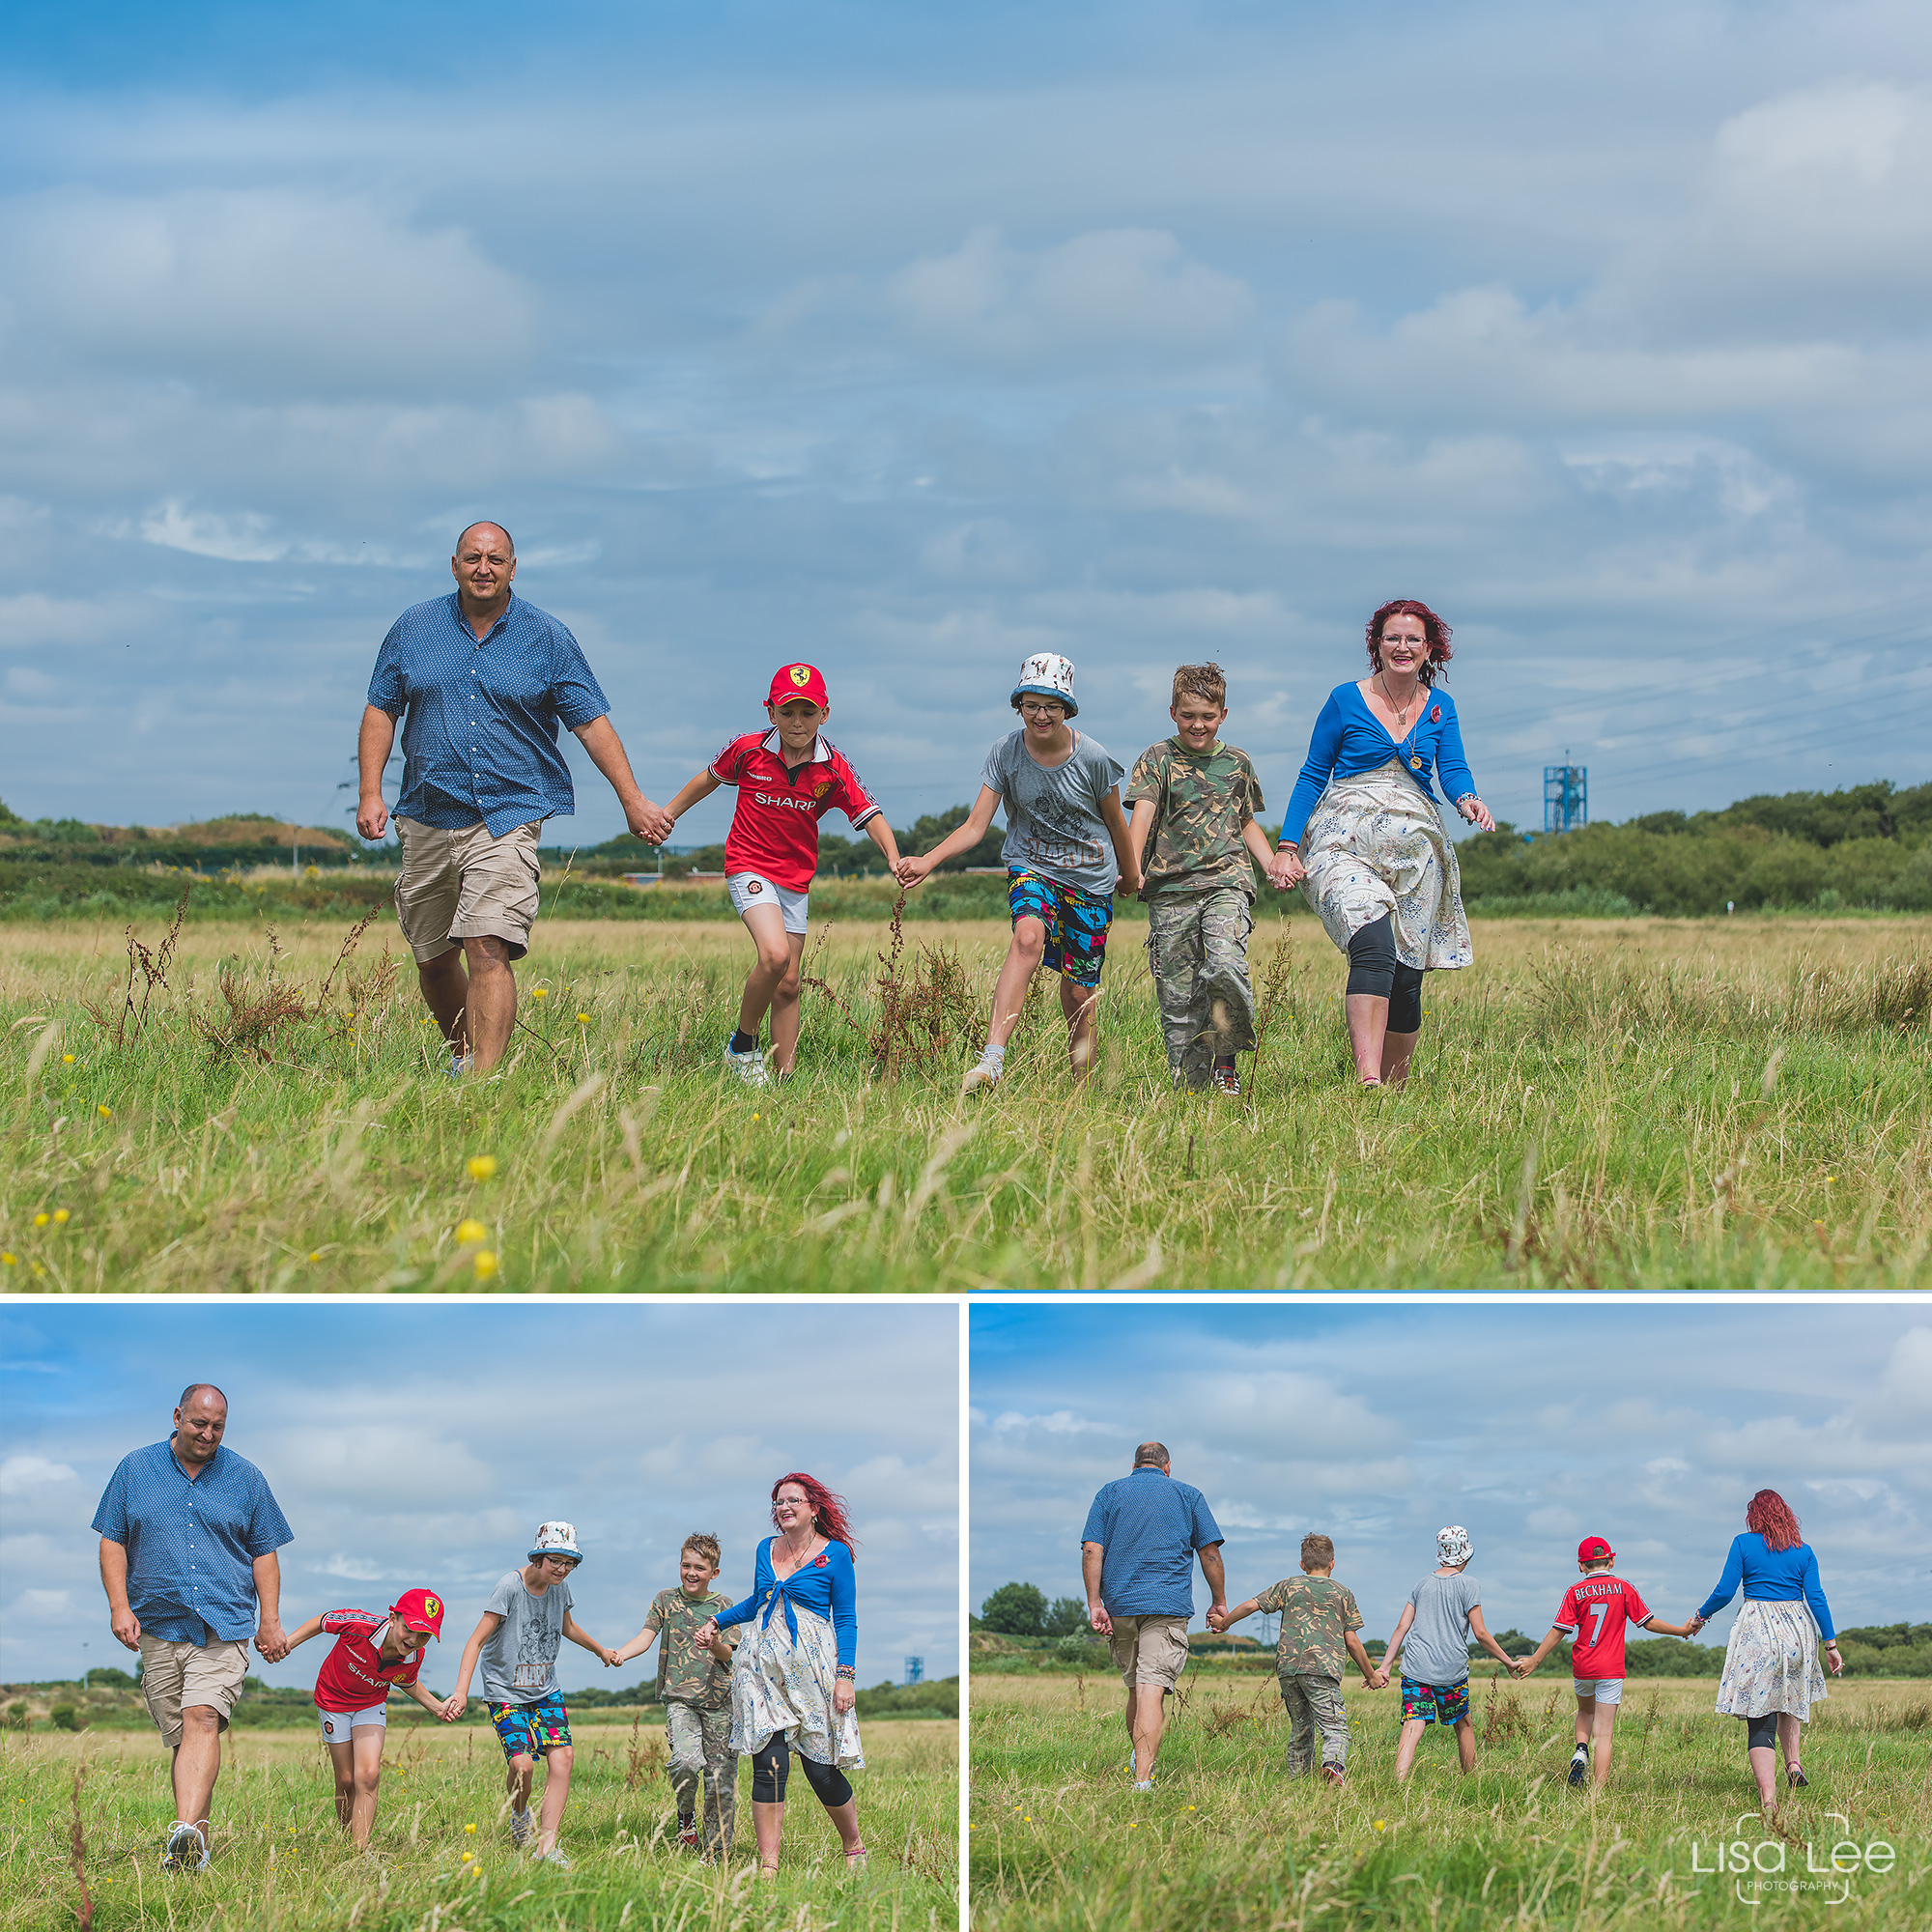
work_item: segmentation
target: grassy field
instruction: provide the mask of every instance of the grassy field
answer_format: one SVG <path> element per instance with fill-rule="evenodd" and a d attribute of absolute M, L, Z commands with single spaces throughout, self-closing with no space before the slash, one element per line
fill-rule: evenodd
<path fill-rule="evenodd" d="M 189 923 L 164 962 L 162 921 L 141 929 L 133 973 L 120 926 L 59 922 L 0 927 L 0 1282 L 24 1290 L 293 1291 L 1127 1288 L 1910 1288 L 1932 1279 L 1932 1112 L 1927 1099 L 1932 920 L 1479 921 L 1475 968 L 1431 979 L 1419 1071 L 1405 1094 L 1359 1092 L 1348 1069 L 1339 957 L 1311 917 L 1279 920 L 1255 936 L 1265 1046 L 1240 1103 L 1171 1094 L 1137 926 L 1123 926 L 1105 982 L 1100 1065 L 1085 1092 L 1070 1088 L 1052 987 L 1037 987 L 998 1094 L 962 1108 L 956 1084 L 978 1042 L 1006 931 L 992 921 L 908 925 L 895 965 L 888 926 L 836 923 L 813 944 L 800 1075 L 764 1095 L 725 1083 L 717 1062 L 750 955 L 741 928 L 716 923 L 543 923 L 521 972 L 523 1026 L 496 1077 L 451 1084 L 386 916 L 338 966 L 346 924 L 318 913 L 298 928 Z"/>
<path fill-rule="evenodd" d="M 1287 1724 L 1272 1675 L 1192 1672 L 1184 1706 L 1170 1722 L 1151 1797 L 1130 1792 L 1118 1678 L 976 1678 L 973 1689 L 972 1918 L 978 1932 L 1293 1932 L 1344 1925 L 1436 1932 L 1524 1924 L 1564 1932 L 1744 1924 L 1895 1928 L 1932 1923 L 1932 1685 L 1870 1681 L 1837 1686 L 1804 1737 L 1809 1790 L 1789 1794 L 1775 1831 L 1760 1828 L 1740 1722 L 1711 1714 L 1714 1685 L 1681 1680 L 1631 1680 L 1617 1735 L 1612 1784 L 1601 1798 L 1566 1785 L 1574 1708 L 1567 1676 L 1544 1673 L 1522 1685 L 1475 1683 L 1471 1709 L 1482 1743 L 1475 1774 L 1460 1776 L 1449 1739 L 1428 1735 L 1406 1786 L 1393 1781 L 1399 1693 L 1345 1688 L 1352 1726 L 1348 1788 L 1284 1776 Z M 1879 1840 L 1895 1853 L 1888 1870 L 1829 1877 L 1833 1847 Z M 1743 1879 L 1719 1866 L 1719 1845 L 1743 1842 L 1758 1867 Z M 1781 1878 L 1805 1889 L 1739 1894 L 1737 1886 Z"/>
<path fill-rule="evenodd" d="M 770 1927 L 799 1932 L 931 1932 L 957 1924 L 957 1724 L 939 1721 L 876 1724 L 866 1733 L 868 1771 L 854 1775 L 870 1868 L 850 1875 L 810 1793 L 789 1806 L 781 1879 L 759 1885 L 752 1841 L 749 1763 L 742 1763 L 738 1835 L 729 1868 L 705 1868 L 678 1848 L 660 1727 L 575 1726 L 575 1773 L 562 1838 L 575 1868 L 567 1874 L 526 1861 L 509 1844 L 497 1745 L 489 1733 L 392 1727 L 376 1831 L 367 1859 L 353 1854 L 335 1821 L 328 1770 L 314 1733 L 231 1732 L 216 1799 L 215 1859 L 208 1873 L 190 1878 L 161 1873 L 158 1845 L 172 1815 L 161 1749 L 154 1734 L 0 1734 L 0 1806 L 7 1839 L 0 1870 L 0 1927 L 9 1932 L 71 1932 L 83 1903 L 73 1861 L 77 1815 L 95 1927 L 248 1928 L 248 1932 L 470 1932 L 677 1928 L 677 1932 Z"/>

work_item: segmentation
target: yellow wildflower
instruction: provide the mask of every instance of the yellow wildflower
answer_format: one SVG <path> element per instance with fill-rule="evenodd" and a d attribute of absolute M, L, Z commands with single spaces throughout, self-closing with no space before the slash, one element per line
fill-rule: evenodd
<path fill-rule="evenodd" d="M 497 1172 L 497 1163 L 494 1156 L 487 1154 L 478 1154 L 469 1158 L 466 1164 L 466 1172 L 472 1181 L 480 1182 L 489 1180 Z"/>
<path fill-rule="evenodd" d="M 496 1256 L 492 1251 L 485 1250 L 477 1253 L 473 1261 L 474 1274 L 479 1281 L 485 1281 L 493 1278 L 497 1271 L 498 1264 Z"/>
<path fill-rule="evenodd" d="M 58 1225 L 64 1225 L 71 1217 L 70 1210 L 64 1208 L 54 1209 L 52 1216 L 54 1223 Z"/>
<path fill-rule="evenodd" d="M 97 1104 L 97 1112 L 103 1120 L 112 1118 L 112 1109 L 104 1104 Z"/>
<path fill-rule="evenodd" d="M 51 1217 L 44 1210 L 34 1214 L 32 1225 L 37 1228 L 42 1228 L 47 1226 Z"/>
<path fill-rule="evenodd" d="M 62 1062 L 66 1065 L 71 1065 L 75 1064 L 75 1056 L 70 1053 L 62 1055 Z"/>
<path fill-rule="evenodd" d="M 455 1231 L 455 1238 L 460 1246 L 470 1246 L 479 1244 L 488 1238 L 488 1229 L 483 1223 L 473 1218 L 467 1218 L 460 1222 Z"/>

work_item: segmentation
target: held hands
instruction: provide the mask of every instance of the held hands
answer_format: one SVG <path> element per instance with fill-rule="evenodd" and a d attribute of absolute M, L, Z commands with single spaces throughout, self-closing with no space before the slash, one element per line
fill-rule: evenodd
<path fill-rule="evenodd" d="M 277 1662 L 283 1660 L 292 1648 L 278 1622 L 270 1620 L 262 1622 L 255 1639 L 255 1648 L 268 1662 Z"/>
<path fill-rule="evenodd" d="M 1525 1657 L 1512 1660 L 1508 1666 L 1513 1678 L 1520 1680 L 1525 1678 L 1533 1672 L 1534 1666 L 1529 1659 Z"/>
<path fill-rule="evenodd" d="M 895 870 L 895 876 L 903 889 L 910 890 L 919 885 L 934 868 L 930 857 L 908 856 L 901 857 Z"/>
<path fill-rule="evenodd" d="M 625 1661 L 614 1647 L 600 1647 L 599 1654 L 607 1667 L 620 1667 Z"/>
<path fill-rule="evenodd" d="M 460 1693 L 455 1693 L 443 1700 L 439 1708 L 439 1714 L 444 1722 L 453 1722 L 460 1719 L 467 1706 L 467 1695 Z"/>
<path fill-rule="evenodd" d="M 1278 849 L 1274 860 L 1266 868 L 1269 882 L 1276 891 L 1287 891 L 1301 883 L 1307 874 L 1298 851 L 1291 846 Z"/>
<path fill-rule="evenodd" d="M 710 1619 L 694 1634 L 691 1642 L 692 1648 L 695 1652 L 707 1650 L 718 1640 L 720 1634 L 718 1625 L 715 1617 Z"/>
<path fill-rule="evenodd" d="M 1472 794 L 1457 801 L 1456 808 L 1462 817 L 1466 821 L 1476 824 L 1482 832 L 1492 832 L 1495 831 L 1495 821 L 1480 798 Z"/>
<path fill-rule="evenodd" d="M 669 837 L 675 823 L 668 810 L 639 794 L 636 804 L 625 806 L 627 827 L 632 834 L 650 845 L 661 845 Z"/>
<path fill-rule="evenodd" d="M 1371 1690 L 1380 1690 L 1385 1688 L 1390 1680 L 1386 1668 L 1373 1668 L 1364 1675 L 1364 1685 Z"/>

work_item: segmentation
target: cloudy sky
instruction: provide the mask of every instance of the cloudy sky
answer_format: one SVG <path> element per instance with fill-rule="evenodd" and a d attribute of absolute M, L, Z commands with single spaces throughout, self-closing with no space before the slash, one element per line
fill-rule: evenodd
<path fill-rule="evenodd" d="M 1488 1625 L 1543 1635 L 1574 1576 L 1581 1537 L 1601 1534 L 1663 1620 L 1683 1621 L 1714 1586 L 1751 1493 L 1775 1487 L 1798 1512 L 1839 1626 L 1922 1620 L 1932 1571 L 1932 1303 L 1568 1304 L 974 1307 L 972 1318 L 971 1602 L 1009 1579 L 1031 1580 L 1052 1597 L 1082 1596 L 1078 1542 L 1094 1492 L 1128 1470 L 1139 1440 L 1165 1441 L 1175 1475 L 1202 1489 L 1223 1533 L 1231 1603 L 1297 1571 L 1301 1535 L 1320 1529 L 1338 1544 L 1337 1576 L 1355 1590 L 1372 1638 L 1388 1636 L 1412 1585 L 1434 1567 L 1435 1530 L 1456 1521 L 1470 1531 Z M 1723 1641 L 1735 1605 L 1700 1639 Z M 1197 1572 L 1197 1616 L 1209 1600 Z"/>
<path fill-rule="evenodd" d="M 859 0 L 628 6 L 63 7 L 13 8 L 0 110 L 0 795 L 23 813 L 163 823 L 241 808 L 341 824 L 355 726 L 377 641 L 400 608 L 441 590 L 454 529 L 489 513 L 519 538 L 524 590 L 582 639 L 648 789 L 661 799 L 755 710 L 773 667 L 808 655 L 830 671 L 837 736 L 898 819 L 968 797 L 1020 656 L 1052 647 L 1077 660 L 1086 726 L 1120 753 L 1160 734 L 1169 668 L 1211 654 L 1233 674 L 1232 738 L 1252 750 L 1278 807 L 1325 690 L 1357 670 L 1362 619 L 1384 595 L 1422 594 L 1450 617 L 1473 768 L 1499 814 L 1534 823 L 1546 760 L 1586 761 L 1598 816 L 1720 804 L 1754 790 L 1927 778 L 1932 631 L 1932 14 L 1897 0 L 1832 5 L 1260 5 L 1257 0 L 993 0 L 935 10 Z M 577 839 L 618 829 L 611 795 L 582 761 Z M 686 836 L 723 828 L 715 800 Z"/>
<path fill-rule="evenodd" d="M 850 1498 L 859 1549 L 860 1682 L 898 1681 L 905 1654 L 922 1654 L 933 1678 L 957 1669 L 957 1310 L 870 1303 L 857 1324 L 822 1308 L 622 1305 L 491 1306 L 19 1305 L 0 1313 L 0 1373 L 8 1388 L 0 1443 L 0 1681 L 38 1681 L 130 1661 L 109 1634 L 91 1519 L 119 1458 L 168 1435 L 175 1400 L 189 1379 L 215 1379 L 231 1399 L 226 1443 L 267 1473 L 297 1539 L 281 1552 L 285 1625 L 335 1606 L 382 1607 L 412 1584 L 438 1588 L 450 1600 L 438 1686 L 450 1689 L 458 1654 L 496 1582 L 520 1561 L 540 1520 L 574 1521 L 586 1558 L 574 1582 L 578 1622 L 611 1645 L 634 1635 L 656 1590 L 676 1585 L 678 1546 L 694 1529 L 717 1532 L 725 1550 L 720 1588 L 746 1595 L 775 1479 L 802 1466 Z M 655 1652 L 619 1673 L 566 1646 L 564 1685 L 616 1687 L 654 1675 Z M 271 1684 L 311 1685 L 321 1653 L 308 1644 L 282 1666 L 257 1666 Z"/>

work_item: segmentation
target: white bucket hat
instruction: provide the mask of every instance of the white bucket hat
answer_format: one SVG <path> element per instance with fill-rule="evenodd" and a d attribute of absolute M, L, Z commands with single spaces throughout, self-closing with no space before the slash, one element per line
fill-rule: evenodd
<path fill-rule="evenodd" d="M 1472 1545 L 1466 1529 L 1460 1525 L 1452 1525 L 1439 1529 L 1437 1539 L 1438 1560 L 1445 1565 L 1467 1563 L 1473 1555 Z"/>
<path fill-rule="evenodd" d="M 1024 661 L 1010 699 L 1016 709 L 1021 696 L 1032 695 L 1056 699 L 1063 703 L 1068 718 L 1077 715 L 1078 707 L 1073 695 L 1074 667 L 1070 660 L 1057 654 L 1043 653 L 1032 656 Z"/>
<path fill-rule="evenodd" d="M 527 1554 L 532 1561 L 551 1555 L 567 1556 L 578 1562 L 582 1561 L 582 1553 L 578 1545 L 574 1525 L 566 1521 L 554 1520 L 540 1524 Z"/>

